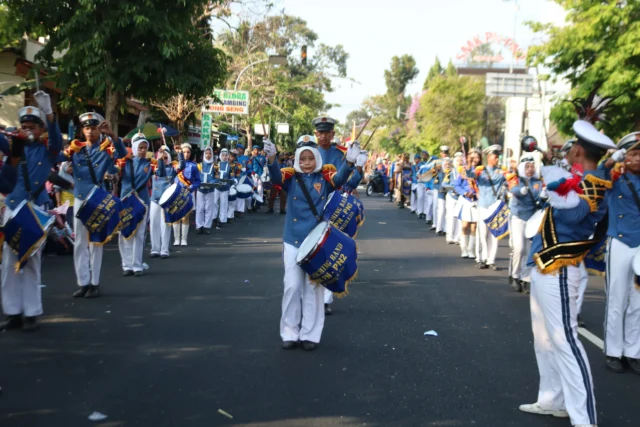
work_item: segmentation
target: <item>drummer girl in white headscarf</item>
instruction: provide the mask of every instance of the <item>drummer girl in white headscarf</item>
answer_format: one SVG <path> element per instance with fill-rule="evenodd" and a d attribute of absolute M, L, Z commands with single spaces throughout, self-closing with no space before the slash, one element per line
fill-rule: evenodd
<path fill-rule="evenodd" d="M 201 183 L 199 170 L 197 165 L 192 159 L 192 148 L 190 143 L 184 143 L 179 146 L 174 147 L 177 152 L 178 160 L 176 182 L 179 182 L 187 188 L 192 193 L 196 192 L 199 188 Z M 190 214 L 187 214 L 180 222 L 173 225 L 174 233 L 174 246 L 187 246 L 187 239 L 189 227 L 189 222 Z"/>
<path fill-rule="evenodd" d="M 527 221 L 540 207 L 540 194 L 543 188 L 543 184 L 536 169 L 536 165 L 533 156 L 528 153 L 523 155 L 517 168 L 518 174 L 518 183 L 510 188 L 512 196 L 510 204 L 511 217 L 510 230 L 512 237 L 513 251 L 511 259 L 511 276 L 514 280 L 512 287 L 519 292 L 523 291 L 528 293 L 531 273 L 531 267 L 525 266 L 531 246 L 531 241 L 525 237 L 525 228 Z"/>
<path fill-rule="evenodd" d="M 197 165 L 200 173 L 201 184 L 208 184 L 199 187 L 196 193 L 197 200 L 196 205 L 196 234 L 210 234 L 210 230 L 216 209 L 214 188 L 210 186 L 215 180 L 214 176 L 215 171 L 213 151 L 211 147 L 206 147 L 204 151 L 203 161 Z"/>
<path fill-rule="evenodd" d="M 220 229 L 227 223 L 228 209 L 228 201 L 230 186 L 228 183 L 222 183 L 215 189 L 214 196 L 214 219 L 217 219 L 217 228 Z M 229 162 L 229 154 L 228 149 L 224 148 L 220 151 L 220 162 L 215 167 L 218 180 L 231 180 L 235 174 L 234 171 L 234 165 Z"/>

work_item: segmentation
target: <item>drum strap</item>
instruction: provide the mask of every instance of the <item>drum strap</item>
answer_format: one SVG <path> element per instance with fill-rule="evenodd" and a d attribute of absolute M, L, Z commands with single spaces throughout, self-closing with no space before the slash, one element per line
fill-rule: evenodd
<path fill-rule="evenodd" d="M 630 181 L 626 175 L 627 174 L 623 174 L 622 176 L 625 182 L 629 188 L 631 192 L 635 202 L 639 210 L 640 210 L 640 197 L 632 182 Z"/>
<path fill-rule="evenodd" d="M 36 200 L 45 188 L 45 183 L 41 184 L 38 188 L 33 194 L 31 191 L 31 183 L 29 178 L 28 167 L 25 155 L 24 156 L 24 152 L 21 157 L 20 164 L 22 169 L 24 180 L 25 185 L 25 189 L 29 196 L 29 201 Z"/>
<path fill-rule="evenodd" d="M 532 193 L 530 185 L 530 179 L 526 179 L 525 181 L 525 185 L 527 188 L 528 189 L 528 193 L 534 206 L 539 207 L 539 202 L 537 201 L 536 200 Z"/>
<path fill-rule="evenodd" d="M 83 153 L 88 165 L 90 174 L 92 181 L 92 182 L 95 186 L 99 186 L 99 184 L 97 180 L 95 171 L 89 154 L 88 150 L 86 146 L 85 145 L 82 149 Z"/>
<path fill-rule="evenodd" d="M 137 191 L 137 189 L 135 186 L 135 173 L 134 168 L 133 159 L 129 159 L 131 160 L 127 162 L 130 166 L 131 184 L 132 191 Z"/>
<path fill-rule="evenodd" d="M 300 186 L 312 212 L 315 217 L 317 218 L 318 222 L 322 221 L 322 219 L 319 215 L 315 206 L 313 202 L 310 194 L 299 173 L 296 173 L 295 176 L 299 186 Z"/>
<path fill-rule="evenodd" d="M 484 169 L 485 173 L 486 171 L 487 178 L 489 182 L 494 195 L 494 197 L 498 198 L 498 195 L 494 187 L 494 185 L 488 170 L 486 166 Z"/>

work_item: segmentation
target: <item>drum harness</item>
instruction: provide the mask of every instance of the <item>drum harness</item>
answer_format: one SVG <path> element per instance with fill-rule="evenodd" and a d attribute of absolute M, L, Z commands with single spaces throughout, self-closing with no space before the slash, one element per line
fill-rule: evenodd
<path fill-rule="evenodd" d="M 494 185 L 488 170 L 486 166 L 484 169 L 485 173 L 486 171 L 487 178 L 491 187 L 493 193 L 496 198 L 497 201 L 503 197 L 497 193 L 494 187 Z"/>
<path fill-rule="evenodd" d="M 302 190 L 306 200 L 313 214 L 316 218 L 318 222 L 318 223 L 322 221 L 322 219 L 318 213 L 318 212 L 313 202 L 310 194 L 299 173 L 296 173 L 295 176 L 298 183 Z"/>
<path fill-rule="evenodd" d="M 632 182 L 630 181 L 626 175 L 627 174 L 623 174 L 622 177 L 627 185 L 631 192 L 635 202 L 639 210 L 640 210 L 640 197 Z"/>
<path fill-rule="evenodd" d="M 45 188 L 46 182 L 41 184 L 36 191 L 32 194 L 31 184 L 29 176 L 27 163 L 25 153 L 24 155 L 24 151 L 21 155 L 20 165 L 22 169 L 25 185 L 25 189 L 29 195 L 28 201 L 32 202 L 37 199 L 42 192 Z"/>

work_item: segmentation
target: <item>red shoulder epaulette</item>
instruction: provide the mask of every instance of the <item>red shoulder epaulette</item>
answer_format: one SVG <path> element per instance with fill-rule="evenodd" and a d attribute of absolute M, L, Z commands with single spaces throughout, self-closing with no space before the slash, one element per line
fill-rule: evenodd
<path fill-rule="evenodd" d="M 281 169 L 282 179 L 284 181 L 291 178 L 295 175 L 295 169 L 290 167 L 286 167 Z"/>
<path fill-rule="evenodd" d="M 345 155 L 348 149 L 348 147 L 339 145 L 334 146 Z"/>
<path fill-rule="evenodd" d="M 327 164 L 322 166 L 322 173 L 325 180 L 333 185 L 333 179 L 334 175 L 338 172 L 335 166 L 331 164 Z"/>

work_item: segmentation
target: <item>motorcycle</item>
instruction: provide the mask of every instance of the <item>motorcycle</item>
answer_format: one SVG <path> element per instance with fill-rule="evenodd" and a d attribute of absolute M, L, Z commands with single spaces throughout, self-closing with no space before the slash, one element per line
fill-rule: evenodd
<path fill-rule="evenodd" d="M 366 195 L 371 196 L 375 193 L 379 193 L 384 194 L 384 184 L 382 174 L 378 171 L 376 171 L 368 176 L 368 183 L 366 189 Z"/>

